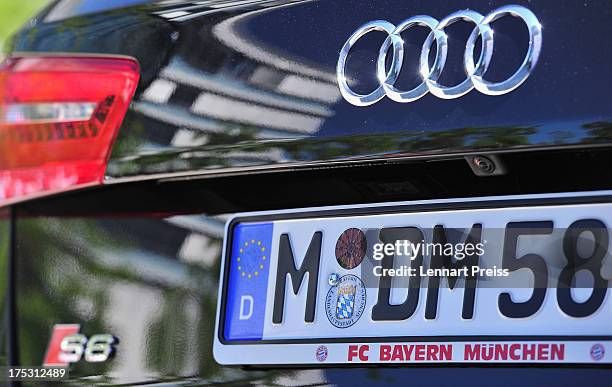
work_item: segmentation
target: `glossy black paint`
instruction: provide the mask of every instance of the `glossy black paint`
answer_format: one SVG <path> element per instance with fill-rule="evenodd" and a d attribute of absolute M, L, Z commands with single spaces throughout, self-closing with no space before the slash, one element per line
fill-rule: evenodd
<path fill-rule="evenodd" d="M 531 9 L 543 24 L 543 48 L 538 65 L 526 83 L 510 94 L 491 98 L 474 91 L 456 100 L 441 100 L 429 95 L 411 104 L 398 104 L 386 98 L 371 107 L 354 107 L 341 98 L 334 76 L 339 49 L 358 25 L 381 18 L 396 23 L 414 14 L 428 14 L 439 19 L 459 9 L 470 8 L 486 14 L 507 1 L 417 2 L 375 1 L 282 1 L 226 2 L 228 1 L 155 3 L 91 13 L 85 5 L 71 12 L 57 12 L 62 2 L 39 17 L 38 22 L 14 38 L 13 51 L 58 52 L 83 52 L 131 55 L 140 61 L 143 73 L 137 94 L 119 135 L 106 173 L 112 178 L 178 172 L 193 174 L 233 167 L 269 167 L 328 161 L 373 160 L 447 154 L 575 145 L 586 146 L 610 142 L 612 133 L 608 91 L 612 85 L 608 64 L 612 58 L 612 46 L 600 43 L 612 33 L 612 10 L 606 3 L 585 1 L 549 2 L 514 1 Z M 494 81 L 509 76 L 522 60 L 528 41 L 526 30 L 518 19 L 506 18 L 495 22 L 495 52 L 487 77 Z M 374 63 L 384 34 L 369 34 L 355 47 L 349 59 L 348 73 L 356 90 L 365 92 L 375 86 Z M 463 78 L 461 62 L 464 44 L 472 26 L 460 23 L 449 28 L 450 54 L 442 81 L 452 85 Z M 405 33 L 407 59 L 398 85 L 407 88 L 415 84 L 417 56 L 427 32 L 419 29 Z"/>
<path fill-rule="evenodd" d="M 195 384 L 222 382 L 237 384 L 254 383 L 288 385 L 318 384 L 363 385 L 405 385 L 407 379 L 416 384 L 489 386 L 493 379 L 497 385 L 513 386 L 535 384 L 574 385 L 587 377 L 591 385 L 609 385 L 610 371 L 605 369 L 575 368 L 443 367 L 284 369 L 248 369 L 218 366 L 212 358 L 212 343 L 224 220 L 233 212 L 339 204 L 376 202 L 422 198 L 610 189 L 612 170 L 593 167 L 612 164 L 612 153 L 608 148 L 590 151 L 538 152 L 522 155 L 510 155 L 504 159 L 510 172 L 503 176 L 484 178 L 476 177 L 463 159 L 407 164 L 395 164 L 190 180 L 119 184 L 21 204 L 16 209 L 14 256 L 17 312 L 15 317 L 20 364 L 38 364 L 42 361 L 52 325 L 58 323 L 81 323 L 83 333 L 110 332 L 121 339 L 116 358 L 105 364 L 78 363 L 70 368 L 74 383 L 83 383 L 86 377 L 98 382 L 121 383 L 151 382 L 165 380 Z"/>
<path fill-rule="evenodd" d="M 30 217 L 20 212 L 17 228 L 17 250 L 18 334 L 21 364 L 41 364 L 52 324 L 62 322 L 81 323 L 81 331 L 88 335 L 100 332 L 112 333 L 121 339 L 115 359 L 102 364 L 77 363 L 70 367 L 72 382 L 77 383 L 129 383 L 163 381 L 182 382 L 193 385 L 223 382 L 239 385 L 254 383 L 266 385 L 405 385 L 407 380 L 416 385 L 490 386 L 493 380 L 498 386 L 514 386 L 535 384 L 570 386 L 588 377 L 590 386 L 608 385 L 610 370 L 578 368 L 569 369 L 545 367 L 538 368 L 430 367 L 390 368 L 258 369 L 219 366 L 212 358 L 212 345 L 224 216 L 188 215 L 163 218 L 149 217 L 109 217 L 95 218 Z"/>
<path fill-rule="evenodd" d="M 195 2 L 84 1 L 69 9 L 57 0 L 13 39 L 13 51 L 98 53 L 128 55 L 139 59 L 143 73 L 137 94 L 121 129 L 108 167 L 109 185 L 30 202 L 15 207 L 15 221 L 10 224 L 8 214 L 0 222 L 0 273 L 11 255 L 14 275 L 5 294 L 15 293 L 14 324 L 0 326 L 0 345 L 6 331 L 14 344 L 11 351 L 15 364 L 40 365 L 54 323 L 80 323 L 86 335 L 108 331 L 121 339 L 116 358 L 105 364 L 78 363 L 70 368 L 74 383 L 109 383 L 172 382 L 197 385 L 215 383 L 281 385 L 326 384 L 353 385 L 574 385 L 588 381 L 590 386 L 609 385 L 611 370 L 586 368 L 436 367 L 289 369 L 254 369 L 218 366 L 211 357 L 223 224 L 229 213 L 246 211 L 402 200 L 611 189 L 612 123 L 607 92 L 612 82 L 608 74 L 612 46 L 604 43 L 612 31 L 612 8 L 602 2 L 515 1 L 532 9 L 544 24 L 543 50 L 538 66 L 525 84 L 509 95 L 491 98 L 474 92 L 451 102 L 429 96 L 405 106 L 386 100 L 367 108 L 353 107 L 338 96 L 334 69 L 340 47 L 358 25 L 377 18 L 396 23 L 416 13 L 441 17 L 466 6 L 484 14 L 508 1 L 253 1 L 236 6 L 224 1 Z M 519 23 L 496 23 L 496 51 L 490 74 L 494 78 L 507 75 L 525 49 L 525 33 Z M 383 37 L 374 35 L 357 46 L 348 68 L 360 91 L 372 86 L 374 72 L 372 62 Z M 491 177 L 476 177 L 461 154 L 499 152 L 507 174 Z M 401 85 L 413 83 L 409 69 L 425 35 L 421 30 L 404 36 L 410 42 Z M 454 37 L 448 63 L 459 63 L 469 26 L 459 26 L 448 31 Z M 158 177 L 164 178 L 113 184 L 123 177 Z M 449 83 L 461 76 L 461 68 L 444 76 Z M 204 98 L 198 114 L 192 110 L 197 98 Z M 267 167 L 286 166 L 281 173 L 268 171 Z M 310 164 L 333 160 L 315 168 Z M 257 165 L 258 173 L 245 171 Z"/>

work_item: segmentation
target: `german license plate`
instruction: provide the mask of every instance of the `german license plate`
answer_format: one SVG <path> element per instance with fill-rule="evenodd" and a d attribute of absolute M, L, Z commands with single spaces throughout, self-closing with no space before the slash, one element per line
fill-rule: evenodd
<path fill-rule="evenodd" d="M 257 365 L 443 363 L 581 363 L 612 364 L 612 304 L 607 290 L 612 273 L 609 227 L 612 223 L 612 192 L 578 193 L 375 204 L 239 214 L 227 222 L 222 264 L 214 350 L 215 360 L 222 364 Z"/>

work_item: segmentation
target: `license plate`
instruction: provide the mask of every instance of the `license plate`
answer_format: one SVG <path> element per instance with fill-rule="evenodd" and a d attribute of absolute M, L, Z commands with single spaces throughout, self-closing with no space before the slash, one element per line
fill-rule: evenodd
<path fill-rule="evenodd" d="M 226 225 L 213 355 L 218 363 L 247 365 L 467 363 L 581 363 L 612 364 L 612 303 L 607 291 L 612 272 L 612 261 L 609 257 L 612 216 L 612 192 L 578 193 L 376 204 L 237 214 Z"/>

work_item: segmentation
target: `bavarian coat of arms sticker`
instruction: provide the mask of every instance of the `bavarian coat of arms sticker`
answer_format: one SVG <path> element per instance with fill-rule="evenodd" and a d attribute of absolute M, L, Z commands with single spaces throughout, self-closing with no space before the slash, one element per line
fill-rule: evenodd
<path fill-rule="evenodd" d="M 366 290 L 364 285 L 360 278 L 354 275 L 343 275 L 338 281 L 336 285 L 331 287 L 327 294 L 325 304 L 326 314 L 330 322 L 335 326 L 339 328 L 346 328 L 356 323 L 361 316 L 365 308 L 366 302 Z"/>

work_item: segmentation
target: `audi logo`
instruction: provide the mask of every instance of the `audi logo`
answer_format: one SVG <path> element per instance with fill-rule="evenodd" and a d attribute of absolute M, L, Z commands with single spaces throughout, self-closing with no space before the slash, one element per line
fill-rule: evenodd
<path fill-rule="evenodd" d="M 340 91 L 345 100 L 356 106 L 366 106 L 371 105 L 382 99 L 385 95 L 395 102 L 406 103 L 414 101 L 430 92 L 437 97 L 444 99 L 452 99 L 460 97 L 470 92 L 474 88 L 485 95 L 500 95 L 508 93 L 521 85 L 529 76 L 536 64 L 541 50 L 542 40 L 542 29 L 538 19 L 529 9 L 516 5 L 509 5 L 498 8 L 485 16 L 472 10 L 461 10 L 451 14 L 439 21 L 430 16 L 422 15 L 410 17 L 396 26 L 387 21 L 379 20 L 368 22 L 357 29 L 350 37 L 341 49 L 337 67 L 337 75 Z M 529 40 L 527 53 L 522 63 L 513 75 L 501 82 L 488 82 L 484 77 L 491 60 L 494 44 L 494 35 L 490 23 L 505 16 L 513 16 L 521 19 L 528 26 Z M 345 72 L 347 57 L 353 45 L 363 36 L 372 31 L 382 31 L 388 34 L 379 51 L 376 73 L 379 85 L 374 91 L 365 95 L 356 93 L 349 87 Z M 448 26 L 460 20 L 472 22 L 475 26 L 467 41 L 463 61 L 466 79 L 454 86 L 441 85 L 438 80 L 445 66 L 448 50 L 448 38 L 444 30 Z M 431 30 L 422 47 L 419 64 L 419 71 L 422 81 L 419 85 L 407 91 L 396 88 L 395 83 L 401 71 L 404 53 L 403 40 L 399 34 L 414 26 L 424 26 Z M 482 42 L 479 59 L 474 64 L 474 53 L 476 41 L 480 37 Z M 431 68 L 429 64 L 429 56 L 434 40 L 436 44 L 436 55 Z M 385 69 L 389 52 L 392 56 L 389 70 Z"/>

